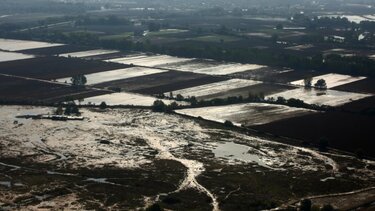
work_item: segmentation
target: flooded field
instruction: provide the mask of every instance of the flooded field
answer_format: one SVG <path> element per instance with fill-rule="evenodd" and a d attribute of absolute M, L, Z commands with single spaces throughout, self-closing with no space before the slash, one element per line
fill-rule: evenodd
<path fill-rule="evenodd" d="M 327 16 L 322 16 L 322 17 L 339 18 L 337 17 L 344 18 L 348 19 L 348 21 L 356 23 L 359 23 L 363 21 L 371 21 L 371 22 L 375 21 L 375 19 L 374 15 L 362 15 L 364 16 L 356 15 L 325 15 Z"/>
<path fill-rule="evenodd" d="M 189 72 L 205 74 L 214 75 L 226 75 L 241 72 L 252 70 L 256 70 L 265 67 L 265 66 L 253 64 L 226 63 L 218 62 L 210 60 L 193 60 L 191 61 L 183 62 L 172 64 L 164 65 L 160 66 L 160 67 L 181 71 L 185 71 Z"/>
<path fill-rule="evenodd" d="M 364 94 L 332 90 L 325 90 L 311 89 L 299 88 L 297 89 L 290 90 L 283 92 L 267 96 L 265 97 L 270 98 L 277 99 L 277 97 L 282 97 L 286 99 L 294 98 L 302 100 L 306 103 L 311 104 L 324 105 L 333 106 L 337 106 L 341 105 L 357 100 L 371 96 L 371 94 Z"/>
<path fill-rule="evenodd" d="M 110 54 L 117 53 L 120 51 L 114 50 L 97 49 L 95 50 L 90 50 L 86 51 L 74 52 L 69 53 L 61 54 L 58 56 L 65 57 L 72 57 L 81 58 L 93 56 L 96 56 Z"/>
<path fill-rule="evenodd" d="M 18 53 L 6 52 L 0 51 L 0 62 L 14 61 L 19 60 L 33 58 L 35 57 L 31 55 L 21 54 L 23 53 Z"/>
<path fill-rule="evenodd" d="M 154 69 L 150 68 L 136 67 L 131 67 L 129 68 L 119 69 L 108 71 L 90 74 L 85 75 L 87 79 L 87 85 L 92 85 L 107 82 L 119 80 L 136 77 L 159 73 L 166 72 L 166 70 Z M 69 77 L 65 78 L 57 79 L 58 82 L 66 82 L 70 83 L 71 81 L 70 82 L 71 77 Z"/>
<path fill-rule="evenodd" d="M 198 97 L 202 97 L 219 93 L 224 92 L 230 91 L 230 90 L 253 85 L 259 84 L 262 82 L 257 81 L 241 79 L 231 79 L 229 80 L 207 84 L 179 90 L 172 91 L 174 95 L 180 94 L 185 97 L 193 96 Z M 165 93 L 166 96 L 170 93 Z"/>
<path fill-rule="evenodd" d="M 103 102 L 104 102 L 108 105 L 126 105 L 147 106 L 151 106 L 157 98 L 152 97 L 139 94 L 138 94 L 122 92 L 120 93 L 116 93 L 101 95 L 93 97 L 86 98 L 80 103 L 85 104 L 89 104 L 98 105 Z M 164 103 L 169 104 L 173 102 L 174 101 L 167 100 L 163 100 Z"/>
<path fill-rule="evenodd" d="M 374 185 L 374 173 L 375 163 L 338 154 L 320 153 L 312 149 L 292 146 L 275 142 L 269 139 L 216 127 L 177 116 L 136 109 L 109 110 L 105 111 L 82 109 L 84 120 L 67 122 L 61 121 L 22 119 L 16 115 L 52 113 L 54 108 L 40 107 L 3 106 L 0 110 L 0 136 L 2 140 L 0 144 L 0 189 L 4 194 L 0 195 L 0 206 L 4 209 L 40 209 L 53 205 L 55 209 L 141 209 L 158 202 L 166 209 L 193 209 L 198 206 L 203 210 L 232 210 L 236 207 L 252 209 L 268 209 L 277 207 L 287 202 L 307 196 L 350 191 Z"/>
<path fill-rule="evenodd" d="M 193 59 L 175 57 L 167 55 L 152 55 L 140 54 L 136 54 L 134 55 L 130 55 L 126 57 L 111 59 L 105 61 L 131 65 L 129 64 L 151 67 L 155 67 L 161 65 L 163 65 L 185 61 L 191 60 Z"/>
<path fill-rule="evenodd" d="M 17 40 L 7 39 L 1 39 L 0 37 L 0 48 L 1 50 L 12 51 L 16 51 L 32 49 L 50 47 L 52 47 L 61 46 L 65 44 L 51 43 L 42 42 L 34 41 Z"/>
<path fill-rule="evenodd" d="M 52 80 L 61 78 L 70 77 L 79 74 L 88 74 L 107 71 L 111 70 L 122 69 L 130 66 L 125 65 L 100 61 L 95 61 L 87 60 L 76 58 L 69 58 L 50 56 L 45 57 L 38 57 L 29 59 L 25 59 L 17 61 L 3 62 L 0 63 L 0 73 L 12 75 L 42 79 Z"/>
<path fill-rule="evenodd" d="M 227 80 L 226 78 L 201 74 L 192 73 L 188 72 L 172 71 L 168 71 L 155 74 L 151 74 L 119 80 L 106 82 L 101 83 L 96 85 L 96 87 L 120 87 L 122 90 L 144 94 L 159 94 L 185 88 L 197 86 Z M 141 67 L 137 67 L 136 69 Z"/>
<path fill-rule="evenodd" d="M 366 77 L 356 77 L 348 75 L 344 75 L 331 73 L 329 74 L 321 75 L 313 77 L 312 80 L 312 85 L 314 85 L 319 79 L 323 79 L 326 81 L 327 87 L 327 88 L 331 88 L 347 84 L 362 80 L 366 79 Z M 300 86 L 304 86 L 304 80 L 297 80 L 299 81 L 295 81 L 291 82 L 291 84 Z"/>
<path fill-rule="evenodd" d="M 286 106 L 280 105 L 276 105 L 261 103 L 248 103 L 246 104 L 239 104 L 223 106 L 217 106 L 206 108 L 196 108 L 188 109 L 176 110 L 176 112 L 182 114 L 195 117 L 201 117 L 204 119 L 223 123 L 227 120 L 238 126 L 242 125 L 247 126 L 265 124 L 271 122 L 279 120 L 313 113 L 314 111 L 306 109 L 294 108 Z"/>

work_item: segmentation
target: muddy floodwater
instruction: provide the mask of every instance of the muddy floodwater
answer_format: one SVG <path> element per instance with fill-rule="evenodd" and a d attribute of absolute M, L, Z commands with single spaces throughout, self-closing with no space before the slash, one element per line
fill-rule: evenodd
<path fill-rule="evenodd" d="M 142 209 L 156 203 L 165 209 L 180 210 L 228 210 L 271 209 L 293 200 L 308 196 L 345 192 L 375 185 L 375 162 L 357 159 L 346 155 L 331 153 L 322 153 L 313 149 L 288 145 L 269 138 L 245 133 L 200 120 L 193 120 L 173 114 L 154 113 L 148 110 L 134 109 L 110 109 L 106 110 L 82 109 L 83 121 L 61 121 L 22 119 L 16 116 L 28 114 L 46 114 L 54 112 L 54 108 L 44 107 L 12 106 L 1 106 L 0 114 L 0 209 L 11 210 L 18 208 L 31 210 L 48 208 L 73 210 L 98 209 L 127 210 Z"/>

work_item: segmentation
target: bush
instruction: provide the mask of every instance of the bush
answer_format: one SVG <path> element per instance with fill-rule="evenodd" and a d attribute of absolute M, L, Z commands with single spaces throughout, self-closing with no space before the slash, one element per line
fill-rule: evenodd
<path fill-rule="evenodd" d="M 334 209 L 332 205 L 325 205 L 319 210 L 324 211 L 334 211 Z"/>
<path fill-rule="evenodd" d="M 179 101 L 183 101 L 184 99 L 184 98 L 181 94 L 177 94 L 176 96 L 176 100 Z"/>
<path fill-rule="evenodd" d="M 161 211 L 165 210 L 161 208 L 159 204 L 154 204 L 149 207 L 145 209 L 147 210 L 145 211 Z"/>
<path fill-rule="evenodd" d="M 300 211 L 310 211 L 312 206 L 312 203 L 310 199 L 303 199 L 302 201 L 301 199 L 300 206 Z"/>
<path fill-rule="evenodd" d="M 231 121 L 227 120 L 224 122 L 224 125 L 227 127 L 233 127 L 234 125 Z"/>
<path fill-rule="evenodd" d="M 165 112 L 166 110 L 166 106 L 162 100 L 157 100 L 155 101 L 154 102 L 152 108 L 153 111 L 156 112 Z"/>
<path fill-rule="evenodd" d="M 327 89 L 327 85 L 325 80 L 323 79 L 319 79 L 314 85 L 316 88 L 321 89 Z"/>
<path fill-rule="evenodd" d="M 66 107 L 64 114 L 65 115 L 80 115 L 80 112 L 78 106 L 73 102 L 74 103 L 69 103 Z"/>
<path fill-rule="evenodd" d="M 101 103 L 99 106 L 100 109 L 106 109 L 107 107 L 107 105 L 104 101 L 102 102 Z"/>

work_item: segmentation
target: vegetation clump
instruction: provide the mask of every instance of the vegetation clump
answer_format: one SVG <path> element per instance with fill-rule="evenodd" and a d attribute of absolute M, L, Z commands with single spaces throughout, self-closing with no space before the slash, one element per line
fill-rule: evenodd
<path fill-rule="evenodd" d="M 74 86 L 83 86 L 87 83 L 87 79 L 85 75 L 79 74 L 80 75 L 76 75 L 71 78 L 71 81 Z"/>

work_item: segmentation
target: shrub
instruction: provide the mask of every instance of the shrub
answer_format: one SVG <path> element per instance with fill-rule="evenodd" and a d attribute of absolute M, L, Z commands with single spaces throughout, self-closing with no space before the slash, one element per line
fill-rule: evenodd
<path fill-rule="evenodd" d="M 106 101 L 105 103 L 104 101 L 102 102 L 101 103 L 99 106 L 100 109 L 106 109 L 107 107 Z"/>
<path fill-rule="evenodd" d="M 224 125 L 227 127 L 233 127 L 234 125 L 231 121 L 227 120 L 224 122 Z"/>

